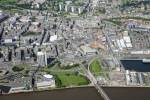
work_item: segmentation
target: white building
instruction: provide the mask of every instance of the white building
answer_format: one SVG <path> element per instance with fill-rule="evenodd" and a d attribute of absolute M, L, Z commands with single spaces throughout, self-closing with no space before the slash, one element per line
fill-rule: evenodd
<path fill-rule="evenodd" d="M 38 66 L 47 66 L 47 57 L 46 52 L 45 52 L 39 51 L 41 52 L 37 52 L 37 60 Z"/>
<path fill-rule="evenodd" d="M 58 36 L 56 35 L 54 35 L 50 37 L 50 41 L 52 42 L 56 40 L 57 40 Z"/>
<path fill-rule="evenodd" d="M 80 48 L 82 53 L 84 54 L 82 55 L 93 55 L 97 53 L 97 50 L 95 49 L 93 49 L 88 46 L 81 46 Z"/>
<path fill-rule="evenodd" d="M 46 74 L 44 75 L 43 76 L 41 80 L 37 80 L 36 84 L 37 88 L 37 89 L 41 89 L 54 88 L 55 86 L 55 80 L 53 76 L 54 75 Z"/>
<path fill-rule="evenodd" d="M 59 10 L 62 11 L 63 11 L 74 14 L 81 14 L 85 8 L 85 5 L 77 6 L 73 4 L 70 2 L 69 2 L 65 4 L 61 3 L 59 3 Z"/>
<path fill-rule="evenodd" d="M 22 16 L 19 20 L 24 23 L 31 21 L 29 16 Z"/>

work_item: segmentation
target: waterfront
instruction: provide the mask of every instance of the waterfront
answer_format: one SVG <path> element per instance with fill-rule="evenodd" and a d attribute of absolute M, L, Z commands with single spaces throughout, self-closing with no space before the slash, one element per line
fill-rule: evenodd
<path fill-rule="evenodd" d="M 0 96 L 0 99 L 3 100 L 35 100 L 33 99 L 40 100 L 103 100 L 102 98 L 95 88 L 89 87 L 83 87 L 85 88 L 81 88 L 63 89 L 50 91 L 34 92 L 25 93 L 13 94 Z M 146 88 L 142 87 L 139 88 L 135 87 L 104 87 L 104 89 L 108 95 L 111 99 L 112 100 L 149 100 L 148 96 L 149 98 L 150 88 Z"/>
<path fill-rule="evenodd" d="M 99 94 L 95 88 L 91 88 L 87 87 L 89 88 L 79 88 L 65 89 L 55 90 L 49 91 L 33 92 L 26 93 L 12 94 L 8 95 L 0 96 L 0 100 L 103 100 L 101 96 Z"/>
<path fill-rule="evenodd" d="M 143 63 L 142 60 L 121 60 L 121 62 L 127 71 L 128 70 L 141 72 L 150 72 L 150 63 Z"/>

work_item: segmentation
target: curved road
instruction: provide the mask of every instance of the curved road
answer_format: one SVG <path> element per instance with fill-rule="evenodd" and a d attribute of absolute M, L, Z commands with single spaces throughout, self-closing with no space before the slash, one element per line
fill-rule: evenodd
<path fill-rule="evenodd" d="M 104 100 L 111 100 L 105 92 L 97 82 L 97 81 L 93 74 L 90 72 L 89 67 L 90 64 L 95 58 L 91 60 L 88 64 L 88 65 L 83 65 L 81 62 L 82 67 L 85 72 L 85 73 L 88 78 L 93 84 L 98 91 L 100 93 Z M 87 70 L 85 67 L 86 66 L 89 68 Z"/>

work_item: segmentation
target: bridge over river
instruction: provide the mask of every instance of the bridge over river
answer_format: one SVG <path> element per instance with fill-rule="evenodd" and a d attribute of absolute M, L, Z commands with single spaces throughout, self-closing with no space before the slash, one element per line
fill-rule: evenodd
<path fill-rule="evenodd" d="M 89 69 L 89 65 L 90 65 L 91 61 L 90 62 L 88 65 L 84 64 L 86 65 L 81 64 L 84 72 L 88 78 L 92 83 L 101 95 L 101 97 L 105 100 L 111 100 L 102 88 L 98 83 L 96 79 L 92 73 L 91 73 Z M 87 66 L 88 69 L 87 70 L 85 66 Z"/>

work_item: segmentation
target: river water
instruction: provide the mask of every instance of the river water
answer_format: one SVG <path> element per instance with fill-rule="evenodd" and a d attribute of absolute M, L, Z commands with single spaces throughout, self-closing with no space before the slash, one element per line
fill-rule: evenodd
<path fill-rule="evenodd" d="M 127 70 L 131 70 L 141 72 L 150 72 L 150 63 L 143 63 L 142 60 L 121 60 L 121 62 L 125 68 Z"/>
<path fill-rule="evenodd" d="M 101 96 L 99 94 L 95 88 L 73 88 L 71 89 L 54 90 L 50 91 L 34 92 L 26 93 L 12 94 L 8 95 L 0 96 L 0 100 L 103 100 Z"/>
<path fill-rule="evenodd" d="M 6 95 L 0 96 L 0 100 L 103 100 L 101 96 L 97 91 L 95 88 L 91 87 L 87 87 L 85 88 L 78 88 L 66 89 L 58 90 L 46 91 L 38 92 L 22 93 Z M 150 100 L 150 88 L 132 88 L 114 87 L 104 87 L 104 89 L 108 95 L 111 99 L 112 100 Z"/>
<path fill-rule="evenodd" d="M 131 87 L 126 88 L 128 87 L 125 88 L 121 87 L 109 87 L 111 88 L 108 87 L 106 88 L 104 88 L 104 89 L 107 94 L 111 99 L 112 100 L 150 100 L 150 88 L 145 88 L 141 87 L 143 88 Z"/>

